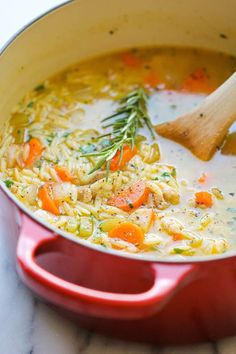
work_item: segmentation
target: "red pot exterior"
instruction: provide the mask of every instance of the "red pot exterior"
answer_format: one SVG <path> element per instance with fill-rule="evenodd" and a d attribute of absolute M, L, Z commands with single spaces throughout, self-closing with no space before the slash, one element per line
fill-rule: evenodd
<path fill-rule="evenodd" d="M 191 264 L 177 264 L 155 263 L 134 259 L 129 259 L 102 252 L 80 245 L 60 236 L 52 236 L 50 232 L 24 215 L 24 222 L 18 245 L 17 253 L 19 274 L 27 286 L 37 295 L 47 303 L 52 305 L 66 316 L 76 321 L 82 326 L 101 333 L 125 339 L 160 344 L 183 344 L 220 339 L 227 336 L 236 334 L 236 261 L 235 257 Z"/>

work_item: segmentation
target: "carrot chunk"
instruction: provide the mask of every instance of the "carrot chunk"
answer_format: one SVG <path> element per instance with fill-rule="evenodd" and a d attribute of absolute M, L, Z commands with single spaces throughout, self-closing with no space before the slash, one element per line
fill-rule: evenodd
<path fill-rule="evenodd" d="M 38 139 L 34 138 L 32 138 L 28 143 L 30 148 L 28 157 L 27 158 L 24 162 L 25 167 L 26 166 L 29 166 L 33 164 L 37 158 L 39 158 L 42 153 L 43 149 L 43 147 L 41 143 Z"/>
<path fill-rule="evenodd" d="M 125 145 L 123 148 L 122 158 L 120 158 L 121 153 L 119 150 L 110 162 L 110 170 L 112 171 L 116 171 L 120 169 L 124 168 L 125 165 L 130 161 L 132 157 L 136 155 L 137 151 L 136 145 L 135 147 L 134 145 L 133 149 L 129 146 L 131 145 Z"/>
<path fill-rule="evenodd" d="M 178 233 L 175 233 L 171 235 L 174 241 L 180 241 L 184 239 L 183 235 Z"/>
<path fill-rule="evenodd" d="M 195 198 L 196 204 L 201 205 L 203 205 L 207 207 L 211 207 L 213 204 L 212 194 L 208 192 L 204 191 L 200 191 L 202 192 L 196 192 L 195 194 Z"/>
<path fill-rule="evenodd" d="M 142 245 L 144 238 L 144 234 L 141 228 L 138 226 L 130 222 L 125 222 L 110 230 L 108 234 L 110 238 L 116 238 L 121 239 L 127 242 L 131 243 L 135 245 Z"/>
<path fill-rule="evenodd" d="M 146 84 L 152 88 L 155 88 L 159 82 L 157 75 L 156 75 L 154 71 L 153 73 L 152 71 L 148 73 L 144 78 L 144 84 Z"/>
<path fill-rule="evenodd" d="M 69 182 L 73 181 L 74 177 L 75 178 L 66 167 L 60 166 L 55 166 L 54 168 L 59 178 L 64 182 Z"/>
<path fill-rule="evenodd" d="M 139 181 L 134 184 L 134 185 L 127 189 L 121 192 L 116 196 L 113 197 L 108 200 L 108 205 L 114 206 L 121 209 L 125 211 L 130 211 L 139 207 L 147 201 L 150 192 L 143 181 Z"/>
<path fill-rule="evenodd" d="M 194 72 L 190 74 L 190 76 L 185 79 L 182 85 L 182 89 L 185 91 L 196 93 L 209 93 L 213 91 L 214 91 L 215 87 L 210 83 L 209 78 L 205 70 L 200 68 L 201 69 L 198 69 Z"/>
<path fill-rule="evenodd" d="M 121 55 L 121 59 L 124 65 L 131 68 L 137 68 L 141 66 L 141 60 L 136 56 L 132 53 L 130 52 L 126 52 Z"/>
<path fill-rule="evenodd" d="M 199 183 L 203 184 L 207 181 L 207 177 L 208 177 L 206 173 L 203 173 L 198 180 Z"/>
<path fill-rule="evenodd" d="M 42 209 L 43 209 L 56 215 L 58 215 L 60 214 L 59 210 L 58 205 L 52 196 L 52 188 L 51 183 L 45 183 L 44 185 L 40 187 L 38 194 L 38 196 L 42 203 Z"/>

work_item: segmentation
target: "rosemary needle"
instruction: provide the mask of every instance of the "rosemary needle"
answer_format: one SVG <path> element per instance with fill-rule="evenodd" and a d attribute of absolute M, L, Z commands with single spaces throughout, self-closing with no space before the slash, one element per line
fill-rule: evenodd
<path fill-rule="evenodd" d="M 108 177 L 110 166 L 110 162 L 119 150 L 120 152 L 120 162 L 122 159 L 123 151 L 123 147 L 128 144 L 133 150 L 135 143 L 135 139 L 137 135 L 139 128 L 146 126 L 154 138 L 154 130 L 149 116 L 147 112 L 147 104 L 148 96 L 143 88 L 138 88 L 127 95 L 120 100 L 120 104 L 115 113 L 107 117 L 102 120 L 102 128 L 111 130 L 107 133 L 99 136 L 98 139 L 109 139 L 109 144 L 103 147 L 98 151 L 83 154 L 82 157 L 88 157 L 92 156 L 99 157 L 96 166 L 88 173 L 90 174 L 100 169 L 106 163 L 107 175 Z"/>

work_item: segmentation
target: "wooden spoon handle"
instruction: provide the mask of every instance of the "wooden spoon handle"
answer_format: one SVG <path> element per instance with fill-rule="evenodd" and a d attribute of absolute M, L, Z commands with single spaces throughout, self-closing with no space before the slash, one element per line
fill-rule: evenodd
<path fill-rule="evenodd" d="M 174 121 L 162 124 L 156 127 L 157 132 L 167 138 L 174 140 L 190 149 L 198 157 L 203 160 L 209 160 L 214 153 L 217 147 L 220 147 L 231 125 L 236 118 L 236 73 L 234 73 L 227 81 L 211 94 L 195 109 L 191 112 L 184 115 L 178 118 Z"/>

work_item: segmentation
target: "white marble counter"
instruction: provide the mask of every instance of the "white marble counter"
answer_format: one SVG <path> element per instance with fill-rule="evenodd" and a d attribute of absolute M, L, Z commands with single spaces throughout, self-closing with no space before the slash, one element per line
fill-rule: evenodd
<path fill-rule="evenodd" d="M 21 283 L 15 271 L 14 253 L 11 246 L 11 224 L 4 214 L 4 195 L 0 192 L 0 354 L 104 354 L 214 354 L 236 354 L 236 339 L 232 338 L 217 343 L 200 345 L 191 347 L 169 348 L 162 348 L 119 341 L 94 334 L 77 327 L 56 314 L 46 306 L 35 300 L 31 294 Z M 0 0 L 0 47 L 4 44 L 13 33 L 23 25 L 44 11 L 51 7 L 64 2 L 61 0 Z"/>

